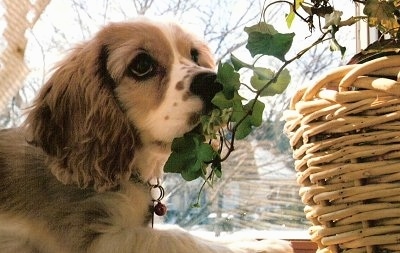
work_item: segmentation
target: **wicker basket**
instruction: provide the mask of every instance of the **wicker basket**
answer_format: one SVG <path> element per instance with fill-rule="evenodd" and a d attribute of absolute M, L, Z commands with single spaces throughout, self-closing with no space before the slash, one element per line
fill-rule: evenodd
<path fill-rule="evenodd" d="M 400 55 L 383 57 L 362 64 L 343 66 L 326 75 L 312 86 L 302 89 L 293 97 L 290 107 L 284 114 L 286 122 L 284 131 L 290 137 L 290 143 L 294 150 L 295 168 L 298 173 L 297 181 L 300 185 L 300 196 L 306 205 L 305 209 L 306 217 L 314 224 L 310 229 L 311 240 L 318 244 L 318 252 L 400 252 Z"/>

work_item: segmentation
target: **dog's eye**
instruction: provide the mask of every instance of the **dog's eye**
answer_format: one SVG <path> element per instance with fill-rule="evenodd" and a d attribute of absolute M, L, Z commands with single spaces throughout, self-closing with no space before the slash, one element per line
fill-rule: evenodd
<path fill-rule="evenodd" d="M 190 52 L 192 61 L 196 63 L 197 64 L 199 64 L 199 51 L 196 49 L 191 49 L 191 51 Z"/>
<path fill-rule="evenodd" d="M 151 77 L 155 72 L 156 68 L 156 64 L 155 60 L 148 54 L 143 52 L 139 54 L 132 60 L 132 61 L 129 66 L 128 69 L 131 75 L 135 78 L 139 78 L 141 79 Z"/>

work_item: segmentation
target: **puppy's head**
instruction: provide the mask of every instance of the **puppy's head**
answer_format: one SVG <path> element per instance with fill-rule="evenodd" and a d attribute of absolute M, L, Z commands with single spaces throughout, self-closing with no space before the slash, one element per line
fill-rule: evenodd
<path fill-rule="evenodd" d="M 192 129 L 198 124 L 200 115 L 210 109 L 212 97 L 222 88 L 215 82 L 214 61 L 208 48 L 204 43 L 176 25 L 144 20 L 138 20 L 132 22 L 111 24 L 103 29 L 91 40 L 75 49 L 60 65 L 40 92 L 27 118 L 26 125 L 31 135 L 30 140 L 48 154 L 50 167 L 59 180 L 65 183 L 75 183 L 82 187 L 92 186 L 98 190 L 105 190 L 117 185 L 122 180 L 126 180 L 134 170 L 140 171 L 146 168 L 137 168 L 140 157 L 134 159 L 135 154 L 153 145 L 167 149 L 174 138 L 181 136 Z M 167 156 L 170 150 L 164 150 Z M 153 174 L 148 172 L 147 178 Z"/>

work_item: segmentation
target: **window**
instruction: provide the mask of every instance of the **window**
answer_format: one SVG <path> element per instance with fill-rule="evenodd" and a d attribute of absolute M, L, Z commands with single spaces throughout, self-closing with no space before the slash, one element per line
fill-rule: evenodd
<path fill-rule="evenodd" d="M 223 166 L 223 178 L 214 184 L 213 188 L 207 187 L 198 195 L 203 181 L 184 182 L 179 175 L 166 174 L 165 187 L 169 205 L 169 213 L 163 218 L 165 223 L 174 223 L 198 233 L 204 233 L 217 236 L 228 234 L 255 231 L 258 236 L 263 233 L 277 237 L 293 239 L 306 239 L 309 223 L 305 218 L 302 204 L 298 195 L 298 188 L 288 141 L 282 133 L 281 113 L 286 107 L 290 97 L 296 88 L 294 83 L 284 95 L 271 98 L 266 101 L 265 123 L 248 139 L 237 143 L 235 153 Z M 0 100 L 8 102 L 0 105 L 7 109 L 0 116 L 1 128 L 19 125 L 21 117 L 21 109 L 28 103 L 46 78 L 44 73 L 48 73 L 56 60 L 60 60 L 60 54 L 78 42 L 88 38 L 102 25 L 110 21 L 125 20 L 138 15 L 161 16 L 168 16 L 176 18 L 189 25 L 208 41 L 218 60 L 223 59 L 234 50 L 239 55 L 244 54 L 243 44 L 246 39 L 242 27 L 258 22 L 261 7 L 257 1 L 236 0 L 210 1 L 78 1 L 52 0 L 47 6 L 43 6 L 40 16 L 33 12 L 21 13 L 22 17 L 27 16 L 32 23 L 39 17 L 32 30 L 27 29 L 25 59 L 27 66 L 19 74 L 19 81 L 25 80 L 23 88 L 15 87 L 10 83 L 8 89 L 13 92 L 3 93 Z M 304 76 L 297 75 L 297 85 L 302 85 L 333 64 L 333 57 L 341 57 L 331 55 L 325 46 L 314 49 L 291 69 L 296 76 L 296 70 L 308 70 Z M 271 15 L 271 22 L 280 21 L 278 15 Z M 297 43 L 301 46 L 305 38 L 299 37 Z M 2 20 L 2 29 L 7 29 L 6 20 Z M 200 208 L 191 207 L 199 199 Z M 7 49 L 7 44 L 0 44 L 2 50 Z M 20 31 L 19 37 L 24 38 L 24 31 Z M 305 31 L 305 37 L 312 34 Z M 346 37 L 354 40 L 353 35 Z M 271 61 L 269 64 L 278 64 Z"/>

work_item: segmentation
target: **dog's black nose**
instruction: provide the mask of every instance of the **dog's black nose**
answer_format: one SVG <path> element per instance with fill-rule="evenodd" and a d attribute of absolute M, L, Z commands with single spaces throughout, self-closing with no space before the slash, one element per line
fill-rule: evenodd
<path fill-rule="evenodd" d="M 204 72 L 196 75 L 192 80 L 190 87 L 190 91 L 194 94 L 198 96 L 204 101 L 205 105 L 205 109 L 208 113 L 213 107 L 213 103 L 212 105 L 211 101 L 215 95 L 217 93 L 223 89 L 222 84 L 218 83 L 216 80 L 217 75 L 215 73 L 211 72 Z"/>

